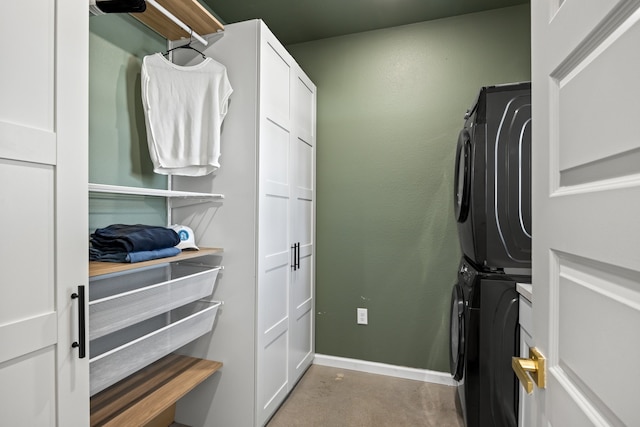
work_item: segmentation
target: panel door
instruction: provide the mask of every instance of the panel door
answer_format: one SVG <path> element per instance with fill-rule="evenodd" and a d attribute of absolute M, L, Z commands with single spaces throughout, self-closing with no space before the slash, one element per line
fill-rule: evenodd
<path fill-rule="evenodd" d="M 640 105 L 640 54 L 640 2 L 607 0 L 591 1 L 565 0 L 532 1 L 533 175 L 533 285 L 534 343 L 548 359 L 546 389 L 535 389 L 537 426 L 626 426 L 639 425 L 636 385 L 640 379 L 640 365 L 633 360 L 640 351 L 637 328 L 640 323 L 640 186 L 640 138 L 634 129 Z"/>
<path fill-rule="evenodd" d="M 257 334 L 257 424 L 262 425 L 284 400 L 288 391 L 289 293 L 289 284 L 292 256 L 290 226 L 291 193 L 290 102 L 290 92 L 291 60 L 289 55 L 262 23 L 260 83 L 259 202 L 259 234 Z"/>
<path fill-rule="evenodd" d="M 291 138 L 292 150 L 292 174 L 294 181 L 292 188 L 292 239 L 296 246 L 294 266 L 291 277 L 289 309 L 290 313 L 289 375 L 290 379 L 290 388 L 294 387 L 296 382 L 312 362 L 314 355 L 314 295 L 315 259 L 314 255 L 315 237 L 315 144 L 316 88 L 296 64 L 292 84 L 292 126 L 294 130 Z"/>
<path fill-rule="evenodd" d="M 71 300 L 70 295 L 87 282 L 87 158 L 86 140 L 88 120 L 87 113 L 88 16 L 86 2 L 75 0 L 36 0 L 32 2 L 0 2 L 0 39 L 18 41 L 19 48 L 11 50 L 0 63 L 0 202 L 0 222 L 6 231 L 0 249 L 0 270 L 2 274 L 0 289 L 0 394 L 1 424 L 15 426 L 87 426 L 89 421 L 88 398 L 88 359 L 80 359 L 71 342 L 78 340 L 77 303 Z"/>

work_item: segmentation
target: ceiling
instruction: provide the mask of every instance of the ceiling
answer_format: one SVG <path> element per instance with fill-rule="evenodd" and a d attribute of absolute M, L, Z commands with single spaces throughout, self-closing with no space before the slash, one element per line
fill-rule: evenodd
<path fill-rule="evenodd" d="M 414 23 L 528 3 L 530 0 L 203 0 L 225 24 L 258 18 L 262 19 L 281 42 L 285 45 Z"/>

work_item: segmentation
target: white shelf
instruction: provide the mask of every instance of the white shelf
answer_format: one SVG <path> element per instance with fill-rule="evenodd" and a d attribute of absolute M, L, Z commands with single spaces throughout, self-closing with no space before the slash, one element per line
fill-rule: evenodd
<path fill-rule="evenodd" d="M 88 183 L 89 192 L 100 193 L 109 193 L 114 194 L 133 195 L 148 196 L 172 198 L 189 198 L 212 199 L 225 199 L 223 194 L 193 192 L 169 190 L 134 187 L 110 185 L 102 184 Z"/>

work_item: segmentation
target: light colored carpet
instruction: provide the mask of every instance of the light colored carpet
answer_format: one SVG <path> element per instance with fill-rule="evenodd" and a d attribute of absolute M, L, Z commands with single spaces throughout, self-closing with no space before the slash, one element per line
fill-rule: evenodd
<path fill-rule="evenodd" d="M 285 402 L 272 418 L 267 427 L 409 427 L 463 427 L 464 423 L 456 407 L 454 387 L 427 383 L 423 382 L 316 365 L 312 365 L 299 382 Z"/>

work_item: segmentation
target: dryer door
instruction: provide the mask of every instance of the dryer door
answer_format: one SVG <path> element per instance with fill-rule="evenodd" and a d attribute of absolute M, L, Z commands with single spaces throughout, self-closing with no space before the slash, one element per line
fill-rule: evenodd
<path fill-rule="evenodd" d="M 465 334 L 464 299 L 462 288 L 459 284 L 455 284 L 452 290 L 450 321 L 450 371 L 455 380 L 459 380 L 463 377 L 464 367 Z"/>
<path fill-rule="evenodd" d="M 471 148 L 470 135 L 467 129 L 463 129 L 460 133 L 458 139 L 456 156 L 454 193 L 455 207 L 455 214 L 456 220 L 460 223 L 464 222 L 469 215 L 471 182 Z"/>

